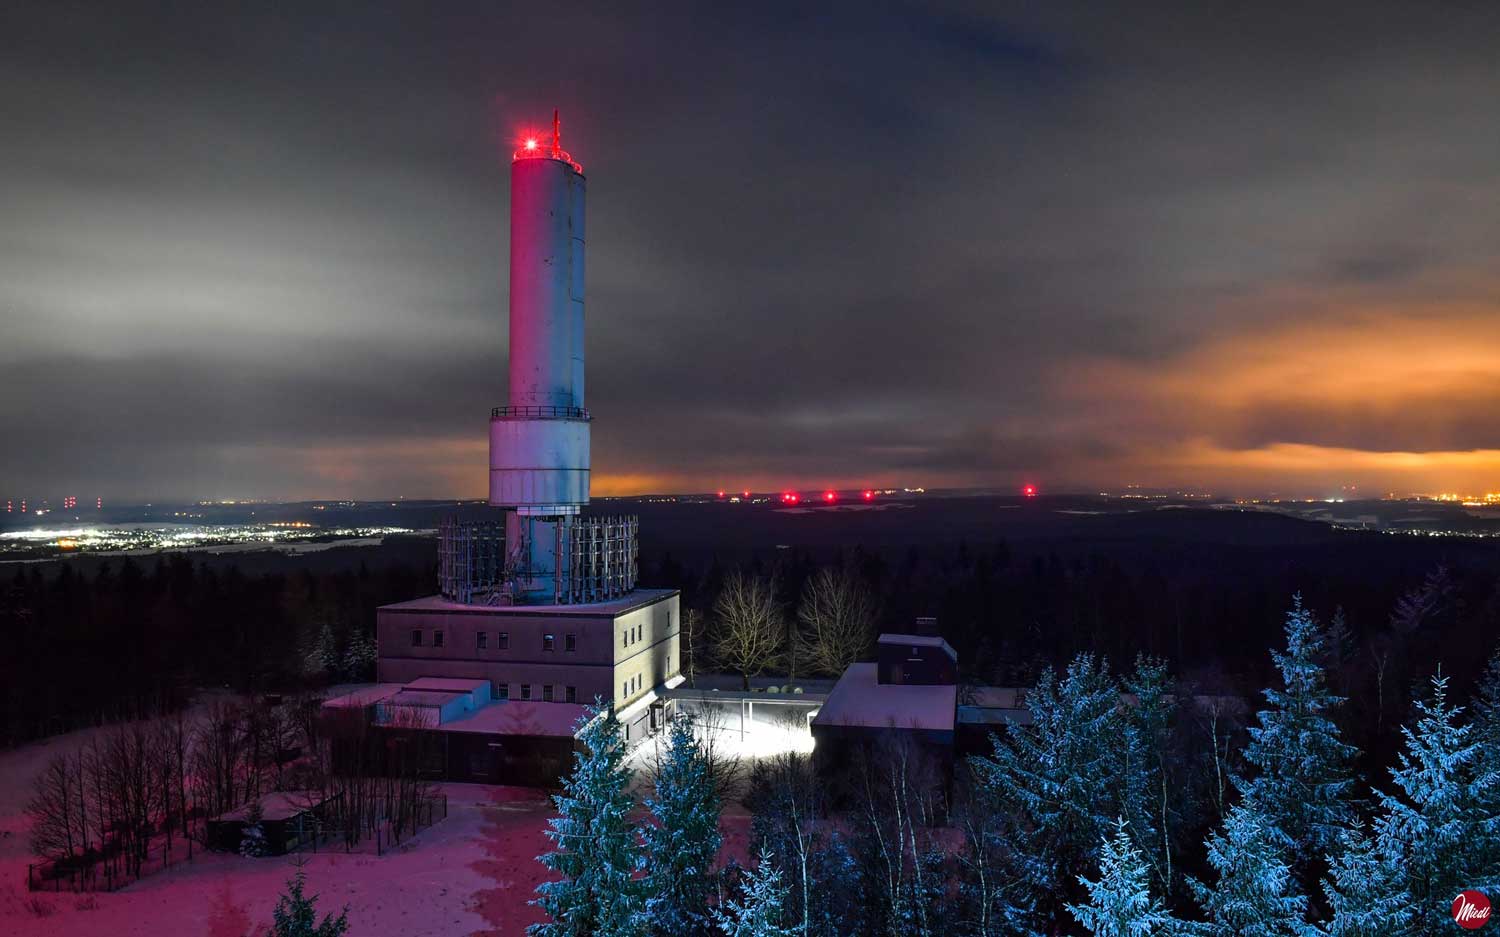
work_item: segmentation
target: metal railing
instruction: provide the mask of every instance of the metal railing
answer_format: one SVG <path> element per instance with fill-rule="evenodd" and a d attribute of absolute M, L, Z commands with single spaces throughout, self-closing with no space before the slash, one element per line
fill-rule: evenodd
<path fill-rule="evenodd" d="M 506 406 L 492 408 L 491 419 L 516 417 L 529 418 L 546 418 L 592 420 L 588 409 L 576 407 L 546 406 Z"/>

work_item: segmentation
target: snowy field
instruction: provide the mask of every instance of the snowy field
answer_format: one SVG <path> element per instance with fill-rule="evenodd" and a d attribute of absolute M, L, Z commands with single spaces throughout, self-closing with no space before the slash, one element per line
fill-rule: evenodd
<path fill-rule="evenodd" d="M 321 853 L 307 858 L 308 893 L 318 893 L 321 911 L 349 905 L 352 936 L 359 937 L 457 937 L 463 935 L 518 937 L 539 916 L 528 903 L 545 871 L 534 858 L 549 848 L 543 832 L 553 807 L 543 793 L 526 789 L 449 783 L 449 816 L 384 856 Z M 289 857 L 251 859 L 209 852 L 112 893 L 29 893 L 24 885 L 29 853 L 24 808 L 33 780 L 53 755 L 79 747 L 91 734 L 85 731 L 0 753 L 0 934 L 22 937 L 66 935 L 85 937 L 160 937 L 166 935 L 241 937 L 261 934 L 268 925 L 277 896 L 295 869 Z M 724 857 L 745 861 L 748 819 L 736 808 L 726 812 Z M 764 747 L 775 740 L 756 732 L 753 722 L 745 744 Z M 649 743 L 636 750 L 635 758 L 644 759 Z"/>

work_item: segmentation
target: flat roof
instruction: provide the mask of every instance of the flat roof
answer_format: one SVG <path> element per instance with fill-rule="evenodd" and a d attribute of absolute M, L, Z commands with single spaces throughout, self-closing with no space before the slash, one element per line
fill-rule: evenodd
<path fill-rule="evenodd" d="M 929 647 L 942 649 L 957 662 L 957 653 L 946 640 L 940 637 L 934 636 L 894 633 L 880 634 L 876 643 L 884 645 L 908 645 L 916 647 Z"/>
<path fill-rule="evenodd" d="M 424 676 L 403 685 L 406 690 L 423 690 L 466 694 L 481 689 L 489 689 L 489 681 L 481 679 L 472 679 L 449 677 L 438 677 Z"/>
<path fill-rule="evenodd" d="M 378 683 L 373 685 L 361 688 L 341 696 L 329 698 L 324 701 L 323 706 L 329 708 L 349 708 L 362 707 L 388 699 L 401 691 L 405 685 L 400 683 Z"/>
<path fill-rule="evenodd" d="M 679 589 L 637 589 L 619 598 L 600 602 L 563 605 L 490 605 L 468 604 L 452 601 L 438 594 L 379 607 L 378 611 L 400 613 L 428 613 L 435 612 L 497 616 L 543 616 L 584 617 L 617 616 L 646 607 L 679 594 Z"/>
<path fill-rule="evenodd" d="M 588 709 L 586 705 L 553 702 L 513 700 L 494 702 L 467 713 L 459 718 L 443 724 L 440 729 L 450 731 L 519 736 L 573 737 L 576 729 Z"/>
<path fill-rule="evenodd" d="M 415 690 L 408 688 L 404 688 L 385 701 L 390 705 L 427 706 L 440 707 L 461 698 L 467 694 L 462 693 L 425 690 Z"/>
<path fill-rule="evenodd" d="M 955 724 L 957 687 L 953 685 L 879 684 L 876 662 L 860 662 L 850 666 L 836 684 L 813 721 L 813 725 L 822 725 L 879 728 L 905 728 L 927 730 L 952 731 Z"/>

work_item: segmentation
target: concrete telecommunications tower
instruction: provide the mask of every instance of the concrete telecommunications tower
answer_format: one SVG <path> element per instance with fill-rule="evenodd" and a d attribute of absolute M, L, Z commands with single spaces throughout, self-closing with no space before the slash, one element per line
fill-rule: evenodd
<path fill-rule="evenodd" d="M 562 147 L 556 114 L 550 136 L 527 135 L 511 161 L 509 402 L 490 411 L 490 517 L 444 519 L 439 537 L 439 594 L 380 608 L 377 612 L 378 681 L 401 688 L 390 705 L 435 706 L 432 695 L 460 693 L 480 708 L 454 723 L 455 731 L 520 732 L 496 727 L 517 719 L 533 728 L 555 723 L 567 737 L 584 702 L 610 700 L 631 742 L 649 734 L 669 717 L 672 700 L 663 694 L 680 681 L 678 595 L 675 589 L 637 589 L 637 517 L 584 515 L 590 499 L 590 413 L 585 407 L 584 267 L 586 182 L 581 167 Z M 450 765 L 449 775 L 458 779 L 500 776 L 480 751 L 472 768 Z M 431 720 L 443 729 L 452 713 Z"/>
<path fill-rule="evenodd" d="M 583 399 L 583 170 L 563 148 L 555 114 L 550 137 L 526 135 L 510 161 L 510 401 L 489 411 L 489 516 L 444 519 L 438 539 L 438 594 L 383 607 L 375 612 L 381 707 L 406 706 L 426 713 L 426 724 L 447 733 L 447 779 L 515 782 L 539 772 L 552 780 L 571 763 L 571 734 L 587 702 L 607 699 L 630 743 L 646 737 L 671 716 L 669 690 L 679 682 L 677 589 L 636 589 L 636 518 L 583 515 L 588 499 L 588 414 Z M 551 744 L 561 738 L 552 763 L 529 756 Z"/>
<path fill-rule="evenodd" d="M 638 522 L 634 517 L 582 517 L 590 495 L 590 413 L 585 407 L 585 179 L 581 167 L 561 146 L 559 122 L 555 114 L 550 141 L 528 136 L 513 155 L 511 170 L 509 350 L 509 404 L 491 411 L 489 505 L 504 509 L 504 521 L 444 524 L 441 561 L 443 593 L 460 601 L 490 604 L 566 604 L 618 597 L 632 590 L 636 579 Z"/>

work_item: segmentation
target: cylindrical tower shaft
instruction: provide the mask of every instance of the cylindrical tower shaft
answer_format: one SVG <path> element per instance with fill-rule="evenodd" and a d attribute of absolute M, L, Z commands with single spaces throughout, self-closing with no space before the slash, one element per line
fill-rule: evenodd
<path fill-rule="evenodd" d="M 512 163 L 510 270 L 510 406 L 582 407 L 584 275 L 584 219 L 585 179 L 566 162 L 548 158 L 522 158 Z"/>
<path fill-rule="evenodd" d="M 590 467 L 589 413 L 584 409 L 584 257 L 585 179 L 579 166 L 563 151 L 555 124 L 550 147 L 530 138 L 514 156 L 511 173 L 509 406 L 493 410 L 490 430 L 491 474 L 489 503 L 541 518 L 575 514 L 589 501 Z"/>

